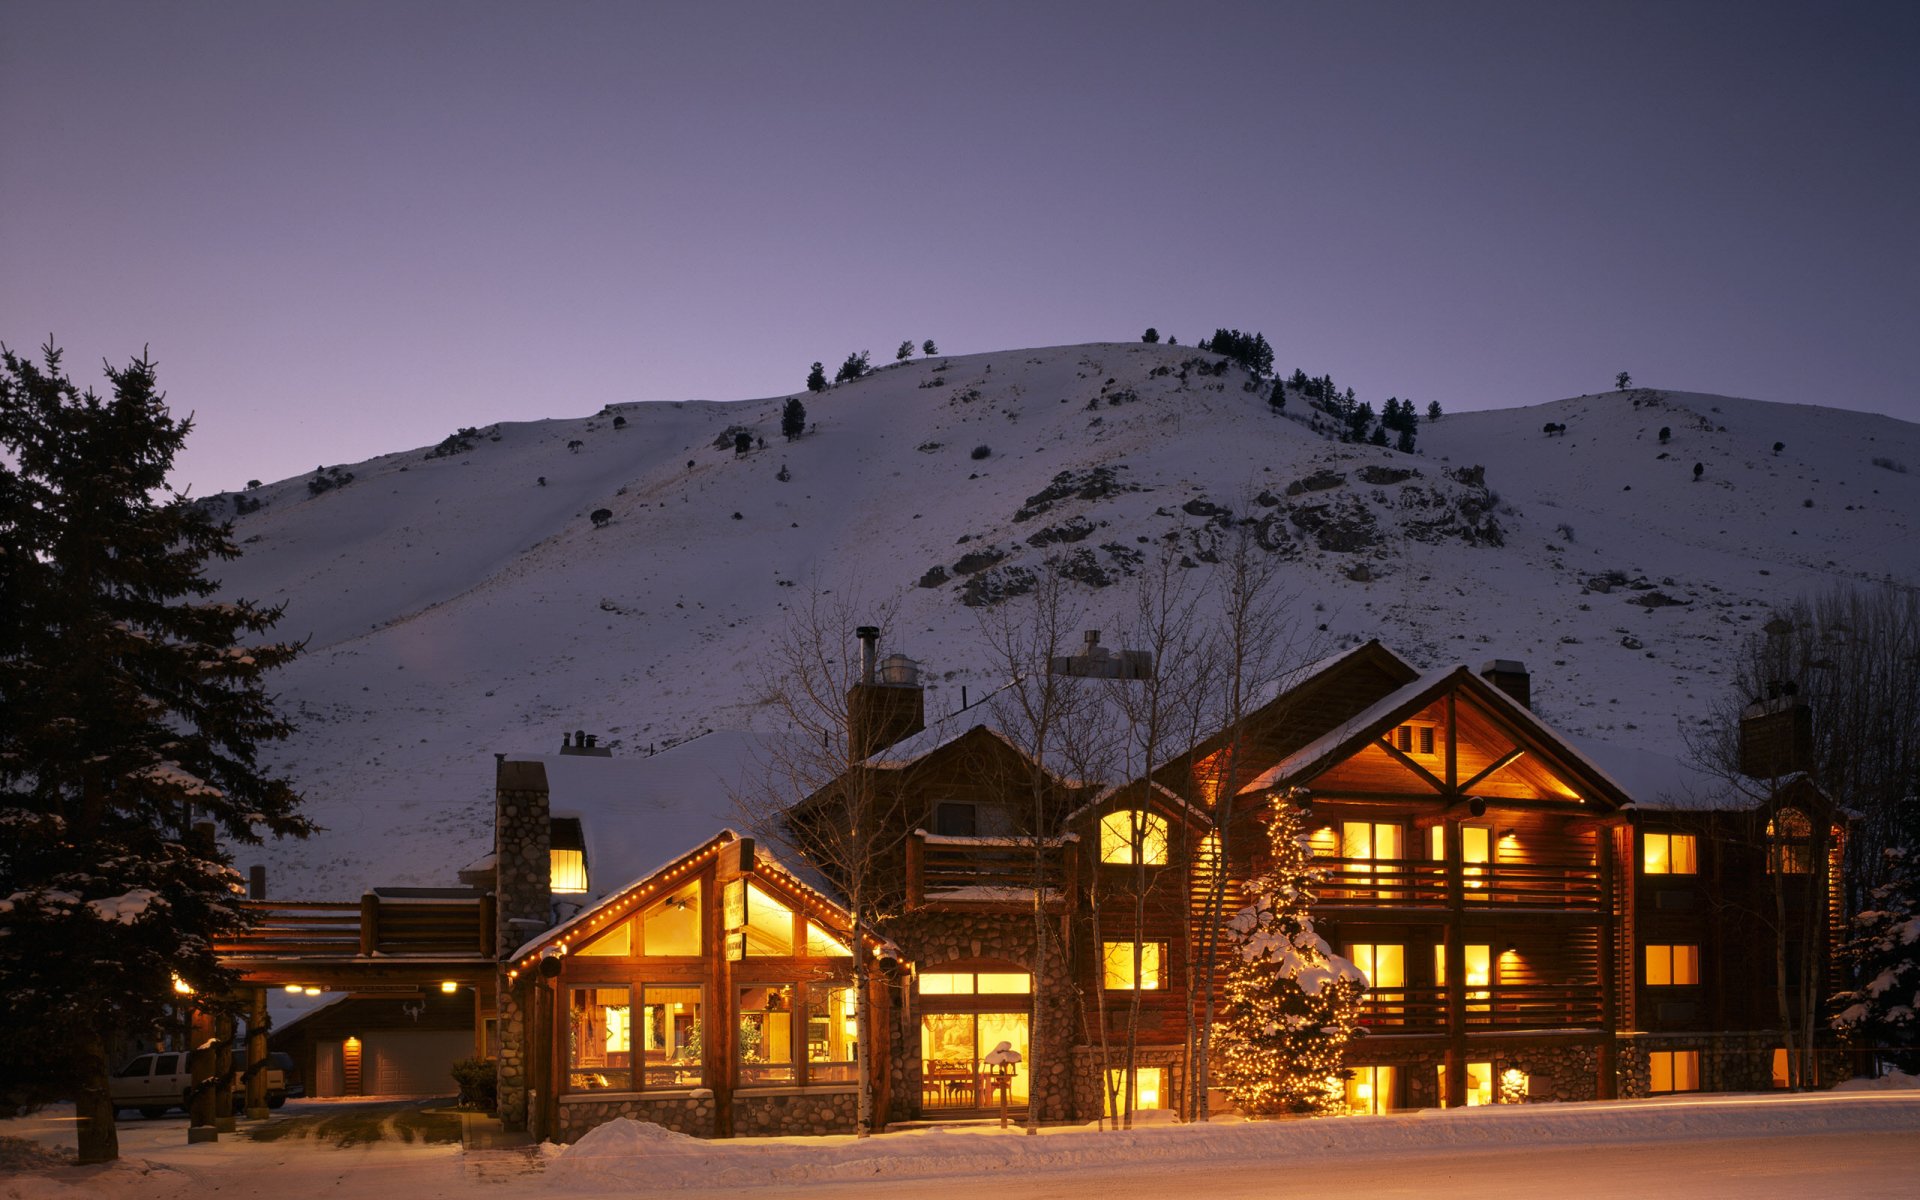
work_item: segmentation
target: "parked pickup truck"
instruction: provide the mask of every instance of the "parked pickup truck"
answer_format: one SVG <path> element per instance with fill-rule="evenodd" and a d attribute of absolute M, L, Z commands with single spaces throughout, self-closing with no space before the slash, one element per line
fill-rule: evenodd
<path fill-rule="evenodd" d="M 110 1080 L 110 1094 L 116 1109 L 134 1109 L 148 1119 L 161 1117 L 171 1108 L 187 1106 L 192 1080 L 189 1054 L 175 1052 L 141 1054 L 127 1063 Z M 285 1066 L 290 1064 L 289 1055 L 272 1053 L 265 1068 L 267 1079 L 267 1102 L 270 1108 L 280 1108 L 288 1097 Z M 236 1071 L 235 1106 L 244 1105 L 244 1087 Z"/>

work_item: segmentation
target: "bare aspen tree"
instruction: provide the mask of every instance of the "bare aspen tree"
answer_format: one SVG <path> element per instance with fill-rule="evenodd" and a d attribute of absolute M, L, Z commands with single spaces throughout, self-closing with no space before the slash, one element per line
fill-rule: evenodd
<path fill-rule="evenodd" d="M 758 789 L 734 797 L 755 834 L 773 838 L 805 858 L 842 889 L 851 916 L 858 1074 L 856 1136 L 869 1136 L 874 1125 L 872 1068 L 875 1039 L 870 993 L 873 968 L 864 941 L 893 910 L 900 883 L 893 877 L 904 837 L 903 797 L 867 763 L 875 748 L 855 698 L 864 676 L 856 630 L 867 625 L 884 637 L 897 612 L 897 599 L 863 603 L 855 590 L 832 595 L 815 586 L 788 613 L 788 620 L 767 653 L 763 683 L 766 706 L 786 728 L 762 741 Z"/>
<path fill-rule="evenodd" d="M 1030 844 L 1033 978 L 1028 1057 L 1029 1101 L 1026 1133 L 1037 1134 L 1045 1084 L 1037 1060 L 1047 1037 L 1047 950 L 1055 947 L 1064 961 L 1068 951 L 1064 936 L 1055 937 L 1048 928 L 1046 905 L 1052 863 L 1060 853 L 1061 782 L 1047 764 L 1066 762 L 1077 731 L 1084 732 L 1094 694 L 1082 681 L 1050 670 L 1055 660 L 1067 657 L 1084 621 L 1084 605 L 1054 559 L 1034 570 L 1034 586 L 1025 596 L 982 611 L 979 627 L 988 655 L 1009 681 L 987 701 L 996 726 L 1023 759 L 1023 779 L 1006 781 L 1025 806 L 1020 818 Z"/>
<path fill-rule="evenodd" d="M 1114 1111 L 1120 1127 L 1131 1128 L 1137 1095 L 1139 1027 L 1145 979 L 1149 894 L 1178 886 L 1174 871 L 1150 870 L 1151 842 L 1157 840 L 1162 864 L 1167 861 L 1171 830 L 1152 830 L 1155 775 L 1174 757 L 1192 746 L 1198 734 L 1202 682 L 1199 609 L 1207 590 L 1172 552 L 1163 552 L 1138 577 L 1130 620 L 1122 629 L 1121 650 L 1142 652 L 1149 658 L 1145 678 L 1116 678 L 1103 683 L 1119 734 L 1114 739 L 1116 778 L 1137 791 L 1137 802 L 1126 810 L 1130 865 L 1127 894 L 1131 907 L 1131 971 L 1120 1095 Z M 1101 978 L 1105 983 L 1104 943 L 1096 932 L 1093 946 L 1102 955 Z M 1103 1060 L 1103 1085 L 1110 1098 L 1114 1090 Z M 1191 955 L 1189 946 L 1182 951 L 1191 976 Z M 1167 963 L 1162 958 L 1160 986 L 1164 986 Z M 1183 844 L 1190 823 L 1181 821 Z"/>
<path fill-rule="evenodd" d="M 1191 903 L 1190 941 L 1198 968 L 1193 988 L 1199 1013 L 1188 1021 L 1190 1043 L 1187 1102 L 1191 1119 L 1207 1121 L 1218 962 L 1231 895 L 1228 878 L 1236 826 L 1236 796 L 1258 771 L 1246 754 L 1247 719 L 1279 698 L 1283 681 L 1319 647 L 1302 615 L 1299 594 L 1286 590 L 1281 562 L 1262 545 L 1252 522 L 1239 522 L 1220 540 L 1212 585 L 1215 615 L 1201 652 L 1199 717 L 1208 728 L 1226 731 L 1221 745 L 1204 759 L 1189 761 L 1188 793 L 1200 798 L 1213 822 L 1213 832 L 1194 865 L 1203 873 L 1197 910 Z"/>

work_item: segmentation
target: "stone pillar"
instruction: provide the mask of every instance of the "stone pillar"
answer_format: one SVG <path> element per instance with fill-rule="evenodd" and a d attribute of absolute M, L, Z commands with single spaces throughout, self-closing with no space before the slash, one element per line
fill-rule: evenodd
<path fill-rule="evenodd" d="M 509 956 L 521 945 L 551 924 L 550 864 L 550 802 L 544 763 L 502 761 L 497 764 L 495 861 L 496 875 L 496 952 L 501 961 L 498 977 L 498 1045 L 497 1076 L 500 1119 L 507 1130 L 523 1130 L 527 1128 L 530 1056 L 532 981 L 526 977 L 508 981 Z"/>

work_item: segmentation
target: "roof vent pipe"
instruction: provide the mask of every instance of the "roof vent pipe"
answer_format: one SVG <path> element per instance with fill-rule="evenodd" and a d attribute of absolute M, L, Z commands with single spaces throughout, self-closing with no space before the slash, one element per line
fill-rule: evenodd
<path fill-rule="evenodd" d="M 877 651 L 877 642 L 880 632 L 878 627 L 867 625 L 856 628 L 856 635 L 861 645 L 861 674 L 860 681 L 864 684 L 872 684 L 876 682 Z"/>

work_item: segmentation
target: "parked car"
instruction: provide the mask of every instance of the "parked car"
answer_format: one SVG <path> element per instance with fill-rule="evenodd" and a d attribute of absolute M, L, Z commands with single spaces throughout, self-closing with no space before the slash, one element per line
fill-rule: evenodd
<path fill-rule="evenodd" d="M 178 1051 L 137 1055 L 110 1079 L 110 1095 L 117 1110 L 134 1109 L 148 1119 L 161 1118 L 170 1108 L 187 1108 L 192 1081 L 190 1055 Z M 290 1055 L 274 1052 L 268 1055 L 266 1100 L 269 1107 L 277 1109 L 284 1104 L 289 1095 L 288 1074 L 293 1066 Z M 243 1069 L 235 1072 L 234 1099 L 235 1110 L 239 1111 L 245 1104 Z"/>
<path fill-rule="evenodd" d="M 135 1109 L 144 1117 L 151 1119 L 160 1117 L 173 1107 L 185 1107 L 192 1080 L 187 1053 L 170 1052 L 139 1055 L 123 1066 L 109 1081 L 110 1095 L 116 1110 Z"/>

